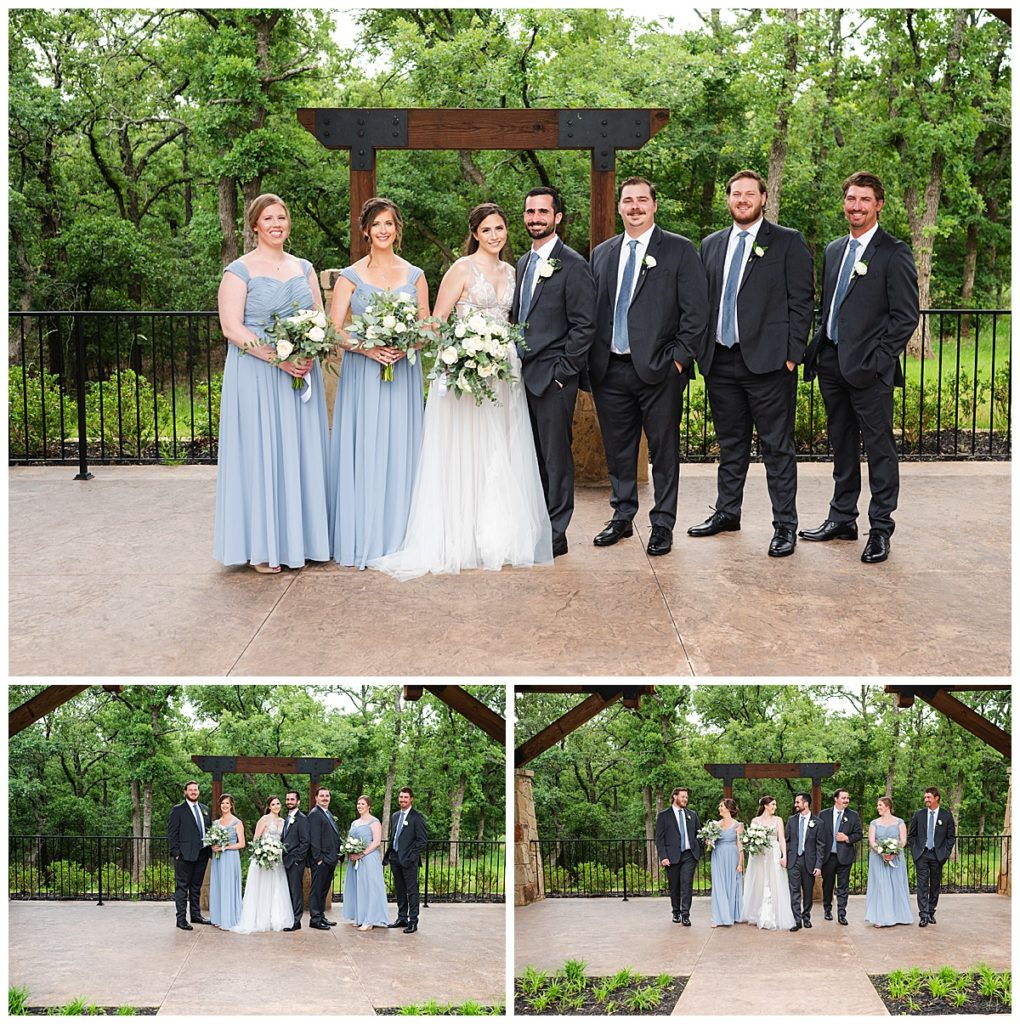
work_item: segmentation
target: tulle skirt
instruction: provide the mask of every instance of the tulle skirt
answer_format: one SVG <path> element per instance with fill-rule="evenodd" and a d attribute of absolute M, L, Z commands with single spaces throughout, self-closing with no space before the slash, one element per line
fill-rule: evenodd
<path fill-rule="evenodd" d="M 249 867 L 239 922 L 229 930 L 240 933 L 279 931 L 294 924 L 294 913 L 285 870 L 281 862 L 268 869 L 262 869 L 252 860 Z"/>
<path fill-rule="evenodd" d="M 758 854 L 748 857 L 746 861 L 743 900 L 744 919 L 749 923 L 756 924 L 760 929 L 783 930 L 791 928 L 795 923 L 792 909 L 787 870 L 779 865 L 780 849 L 774 841 L 772 846 Z"/>

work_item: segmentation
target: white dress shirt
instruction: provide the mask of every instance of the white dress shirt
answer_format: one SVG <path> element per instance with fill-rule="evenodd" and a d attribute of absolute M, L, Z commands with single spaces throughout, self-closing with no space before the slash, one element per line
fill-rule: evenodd
<path fill-rule="evenodd" d="M 631 288 L 631 298 L 641 274 L 642 262 L 646 254 L 650 239 L 655 227 L 654 223 L 649 229 L 637 238 L 638 244 L 635 251 L 635 270 Z M 630 252 L 629 243 L 634 240 L 631 236 L 625 233 L 622 240 L 616 287 L 614 293 L 613 309 L 614 313 L 614 328 L 615 326 L 615 312 L 624 275 Z M 629 354 L 630 350 L 629 346 L 619 354 Z M 611 345 L 611 350 L 616 353 L 616 347 Z"/>
<path fill-rule="evenodd" d="M 756 243 L 756 236 L 763 222 L 762 216 L 753 225 L 745 227 L 734 223 L 731 229 L 724 260 L 724 274 L 723 278 L 721 296 L 725 295 L 727 281 L 729 277 L 732 259 L 740 241 L 739 234 L 745 229 L 748 233 L 748 237 L 743 239 L 745 255 L 740 268 L 737 284 L 738 293 L 743 275 L 753 252 L 753 247 Z M 716 342 L 722 345 L 722 324 L 723 304 L 720 300 L 720 308 L 716 326 Z M 739 318 L 735 316 L 734 321 L 736 344 L 740 342 L 739 327 Z"/>

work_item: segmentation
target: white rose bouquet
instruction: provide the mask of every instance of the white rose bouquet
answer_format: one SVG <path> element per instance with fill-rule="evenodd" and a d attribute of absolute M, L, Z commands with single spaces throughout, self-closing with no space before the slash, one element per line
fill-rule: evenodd
<path fill-rule="evenodd" d="M 745 852 L 750 856 L 764 852 L 772 846 L 772 839 L 770 831 L 760 824 L 752 824 L 745 829 L 742 840 L 742 845 Z"/>
<path fill-rule="evenodd" d="M 696 834 L 698 839 L 702 841 L 707 850 L 711 851 L 720 838 L 722 830 L 718 821 L 708 821 Z"/>
<path fill-rule="evenodd" d="M 887 866 L 894 867 L 894 860 L 902 851 L 902 847 L 896 837 L 889 837 L 876 840 L 875 845 L 878 853 L 884 859 Z"/>
<path fill-rule="evenodd" d="M 424 341 L 424 321 L 419 321 L 417 300 L 407 294 L 384 291 L 375 295 L 362 314 L 353 317 L 347 331 L 358 340 L 360 348 L 367 350 L 379 347 L 392 347 L 404 352 L 410 365 L 415 365 L 417 358 L 417 346 Z M 390 383 L 394 378 L 392 365 L 381 366 L 380 378 Z"/>
<path fill-rule="evenodd" d="M 337 333 L 321 310 L 299 310 L 285 318 L 274 312 L 272 325 L 267 329 L 263 341 L 256 344 L 268 343 L 274 347 L 275 355 L 270 361 L 274 366 L 296 358 L 311 360 L 331 354 L 339 340 Z M 295 376 L 292 381 L 293 390 L 300 390 L 304 385 L 306 380 Z M 310 381 L 309 388 L 303 399 L 310 397 Z M 257 347 L 252 345 L 245 348 Z"/>
<path fill-rule="evenodd" d="M 274 865 L 282 861 L 286 847 L 279 837 L 265 832 L 251 843 L 251 858 L 261 869 L 269 869 Z"/>
<path fill-rule="evenodd" d="M 212 824 L 205 833 L 202 840 L 203 847 L 220 846 L 225 846 L 231 842 L 230 835 L 227 827 L 217 824 Z M 221 856 L 218 850 L 214 855 L 217 859 Z"/>
<path fill-rule="evenodd" d="M 367 843 L 353 833 L 349 833 L 340 846 L 340 853 L 344 855 L 354 854 L 359 855 L 363 853 L 367 847 Z M 354 869 L 358 870 L 361 861 L 357 859 L 354 863 Z"/>
<path fill-rule="evenodd" d="M 452 389 L 457 399 L 463 394 L 471 394 L 477 406 L 485 400 L 500 404 L 492 384 L 499 380 L 508 381 L 515 380 L 511 367 L 511 346 L 524 344 L 523 330 L 518 326 L 475 312 L 463 317 L 453 312 L 447 321 L 436 325 L 437 342 L 435 363 L 429 377 L 443 393 Z"/>

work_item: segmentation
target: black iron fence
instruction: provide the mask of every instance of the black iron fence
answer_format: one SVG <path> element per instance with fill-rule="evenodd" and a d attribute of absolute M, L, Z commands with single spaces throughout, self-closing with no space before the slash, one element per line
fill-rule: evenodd
<path fill-rule="evenodd" d="M 10 835 L 9 840 L 9 898 L 32 900 L 95 900 L 100 903 L 111 900 L 164 901 L 174 897 L 174 871 L 166 837 L 138 838 L 118 836 L 74 836 Z M 423 903 L 436 902 L 505 902 L 505 843 L 501 841 L 451 841 L 438 839 L 429 841 L 419 874 Z M 334 899 L 341 900 L 347 864 L 342 863 L 334 879 Z M 388 895 L 393 895 L 391 874 L 384 872 Z M 242 870 L 247 872 L 248 850 L 241 850 Z"/>
<path fill-rule="evenodd" d="M 554 841 L 532 840 L 533 856 L 542 875 L 546 897 L 619 897 L 668 895 L 668 885 L 665 870 L 660 868 L 654 841 L 642 839 L 565 839 Z M 1001 876 L 1008 877 L 1010 864 L 1010 835 L 958 835 L 953 857 L 944 866 L 942 891 L 949 893 L 993 893 L 998 891 Z M 858 845 L 858 856 L 851 870 L 850 893 L 856 895 L 865 894 L 867 885 L 868 851 L 866 842 Z M 697 863 L 693 884 L 694 896 L 711 894 L 711 857 L 703 856 Z M 914 863 L 908 852 L 906 856 L 909 882 L 912 892 L 915 884 Z"/>
<path fill-rule="evenodd" d="M 9 313 L 9 459 L 12 464 L 78 464 L 80 478 L 87 478 L 90 464 L 215 463 L 225 345 L 215 312 L 55 311 Z M 922 311 L 921 335 L 933 352 L 932 359 L 903 359 L 907 386 L 896 394 L 896 425 L 900 455 L 905 459 L 948 458 L 1010 459 L 1010 310 L 931 309 Z M 719 451 L 703 382 L 697 379 L 686 393 L 680 433 L 681 458 L 690 462 L 715 460 Z M 831 456 L 824 407 L 815 381 L 798 388 L 796 435 L 800 459 L 827 459 Z"/>

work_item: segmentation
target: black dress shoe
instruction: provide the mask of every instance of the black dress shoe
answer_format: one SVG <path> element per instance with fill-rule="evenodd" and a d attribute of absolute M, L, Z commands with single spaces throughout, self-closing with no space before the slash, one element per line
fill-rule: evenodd
<path fill-rule="evenodd" d="M 838 923 L 845 926 L 849 924 L 845 915 L 846 914 L 838 914 Z"/>
<path fill-rule="evenodd" d="M 324 921 L 314 921 L 310 923 L 309 927 L 314 929 L 321 930 L 330 930 L 330 926 Z"/>
<path fill-rule="evenodd" d="M 801 930 L 802 926 L 801 922 L 796 922 L 795 925 L 788 929 L 791 932 L 795 932 Z"/>
<path fill-rule="evenodd" d="M 825 920 L 829 921 L 833 920 L 833 916 L 830 909 L 824 909 L 824 916 Z"/>
<path fill-rule="evenodd" d="M 301 929 L 302 925 L 298 923 L 293 924 L 293 925 L 283 929 L 284 932 L 291 932 L 296 931 Z"/>
<path fill-rule="evenodd" d="M 605 529 L 593 539 L 594 546 L 610 546 L 622 539 L 633 535 L 633 526 L 630 520 L 614 520 L 607 522 Z"/>
<path fill-rule="evenodd" d="M 399 919 L 387 925 L 387 927 L 391 929 L 398 928 L 402 928 L 407 926 L 408 922 L 406 919 Z"/>
<path fill-rule="evenodd" d="M 568 546 L 566 538 L 562 537 L 563 538 L 554 539 L 552 547 L 552 553 L 554 558 L 568 553 Z"/>
<path fill-rule="evenodd" d="M 183 930 L 194 930 L 191 924 L 186 921 L 179 921 L 176 923 L 176 927 Z"/>
<path fill-rule="evenodd" d="M 937 925 L 936 919 L 933 913 L 930 913 L 927 919 L 929 924 L 933 925 Z"/>
<path fill-rule="evenodd" d="M 688 528 L 687 534 L 692 537 L 700 537 L 713 536 L 721 532 L 740 531 L 740 517 L 719 511 L 715 511 L 707 520 L 700 524 Z"/>
<path fill-rule="evenodd" d="M 802 918 L 802 926 L 806 929 L 812 928 L 812 924 L 809 918 Z"/>
<path fill-rule="evenodd" d="M 417 932 L 418 926 L 416 922 L 411 922 L 402 930 L 406 934 L 411 934 Z"/>
<path fill-rule="evenodd" d="M 672 913 L 672 921 L 675 923 L 681 923 L 682 918 L 680 913 Z"/>
<path fill-rule="evenodd" d="M 323 921 L 327 926 L 332 927 L 337 925 L 337 922 L 329 919 L 323 918 Z"/>
<path fill-rule="evenodd" d="M 836 539 L 858 540 L 858 529 L 855 522 L 838 523 L 827 519 L 818 528 L 811 530 L 801 530 L 798 535 L 802 538 L 809 541 L 828 541 Z"/>
<path fill-rule="evenodd" d="M 684 926 L 691 926 L 690 918 L 688 914 L 681 914 L 681 924 Z"/>
<path fill-rule="evenodd" d="M 926 927 L 928 923 L 928 919 L 921 915 L 919 922 L 919 927 Z"/>
<path fill-rule="evenodd" d="M 672 531 L 667 528 L 653 525 L 651 529 L 649 540 L 646 549 L 648 556 L 659 556 L 667 554 L 671 551 L 672 545 Z"/>
<path fill-rule="evenodd" d="M 887 534 L 879 532 L 872 531 L 861 556 L 861 561 L 868 564 L 883 562 L 888 558 L 890 546 L 890 540 Z"/>
<path fill-rule="evenodd" d="M 210 925 L 213 923 L 210 920 L 200 916 L 194 916 L 190 919 L 192 924 Z"/>
<path fill-rule="evenodd" d="M 793 554 L 796 546 L 796 535 L 792 527 L 780 526 L 775 528 L 774 534 L 768 549 L 768 556 L 773 557 L 785 557 Z"/>

